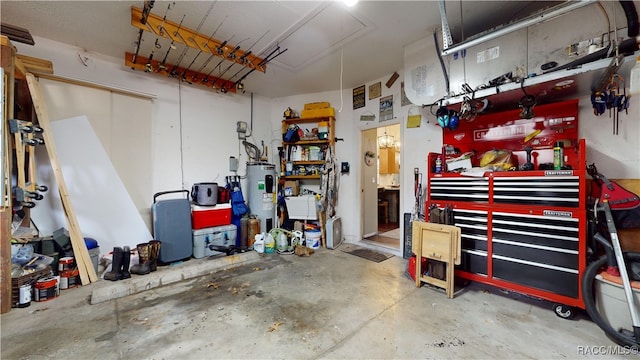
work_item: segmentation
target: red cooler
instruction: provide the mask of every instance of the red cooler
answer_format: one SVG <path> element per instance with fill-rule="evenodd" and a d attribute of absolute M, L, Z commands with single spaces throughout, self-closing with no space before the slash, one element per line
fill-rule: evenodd
<path fill-rule="evenodd" d="M 231 204 L 218 204 L 215 206 L 204 206 L 192 205 L 192 229 L 200 229 L 219 226 L 227 225 L 231 224 Z"/>

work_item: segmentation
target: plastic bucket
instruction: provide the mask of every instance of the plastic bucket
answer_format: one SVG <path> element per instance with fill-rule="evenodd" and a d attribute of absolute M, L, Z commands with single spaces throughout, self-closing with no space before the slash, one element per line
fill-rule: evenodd
<path fill-rule="evenodd" d="M 192 186 L 191 195 L 192 199 L 197 205 L 206 206 L 213 206 L 217 205 L 218 189 L 218 184 L 214 182 L 210 183 L 197 183 Z"/>
<path fill-rule="evenodd" d="M 317 249 L 319 248 L 320 244 L 321 235 L 321 231 L 319 230 L 306 230 L 305 233 L 306 244 L 308 248 Z"/>

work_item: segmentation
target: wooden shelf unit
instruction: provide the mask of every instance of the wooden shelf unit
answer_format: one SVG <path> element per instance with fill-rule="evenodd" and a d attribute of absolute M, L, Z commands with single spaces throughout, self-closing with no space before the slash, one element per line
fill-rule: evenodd
<path fill-rule="evenodd" d="M 304 139 L 293 142 L 282 142 L 284 157 L 280 159 L 280 178 L 284 180 L 295 179 L 303 180 L 306 179 L 320 179 L 320 174 L 286 174 L 286 167 L 287 163 L 292 163 L 294 170 L 301 167 L 314 166 L 321 167 L 325 162 L 327 150 L 330 148 L 332 153 L 334 151 L 335 137 L 335 117 L 320 117 L 316 118 L 295 118 L 282 120 L 282 135 L 286 134 L 290 125 L 297 125 L 301 127 L 306 124 L 312 127 L 316 127 L 319 122 L 328 122 L 328 135 L 327 139 Z M 321 148 L 322 160 L 289 160 L 289 147 L 298 147 L 307 148 L 311 146 L 317 146 Z"/>

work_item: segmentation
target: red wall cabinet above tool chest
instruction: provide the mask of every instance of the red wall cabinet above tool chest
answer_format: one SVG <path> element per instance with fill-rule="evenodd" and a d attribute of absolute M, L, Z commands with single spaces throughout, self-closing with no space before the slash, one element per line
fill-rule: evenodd
<path fill-rule="evenodd" d="M 517 110 L 477 117 L 474 123 L 462 123 L 457 131 L 444 130 L 443 143 L 464 152 L 473 152 L 472 163 L 477 166 L 483 152 L 495 149 L 510 151 L 517 159 L 517 166 L 527 162 L 524 147 L 531 146 L 533 155 L 534 170 L 518 171 L 488 171 L 477 177 L 444 171 L 440 173 L 435 172 L 436 159 L 446 158 L 446 153 L 430 153 L 427 160 L 428 192 L 426 207 L 453 208 L 455 226 L 461 227 L 462 260 L 456 271 L 457 276 L 574 307 L 584 308 L 580 283 L 586 264 L 586 145 L 584 139 L 578 139 L 578 101 L 568 101 L 534 108 L 536 115 L 533 119 L 519 119 Z M 559 141 L 565 141 L 563 170 L 539 170 L 542 165 L 553 161 L 553 146 Z"/>

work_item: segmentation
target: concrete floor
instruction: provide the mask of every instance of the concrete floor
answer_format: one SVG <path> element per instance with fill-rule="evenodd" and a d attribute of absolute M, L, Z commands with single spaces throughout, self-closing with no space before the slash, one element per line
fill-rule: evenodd
<path fill-rule="evenodd" d="M 59 297 L 46 302 L 32 302 L 30 307 L 12 310 L 1 316 L 1 359 L 198 359 L 231 358 L 451 358 L 513 359 L 518 358 L 603 358 L 589 350 L 595 346 L 616 347 L 597 326 L 580 313 L 575 320 L 562 320 L 551 311 L 551 304 L 475 283 L 458 290 L 454 299 L 447 299 L 443 291 L 425 286 L 418 288 L 405 274 L 407 261 L 395 256 L 378 264 L 337 250 L 320 249 L 310 257 L 270 254 L 254 256 L 255 260 L 220 271 L 93 305 L 89 302 L 93 288 L 108 285 L 106 281 L 63 291 Z M 179 267 L 161 267 L 157 273 L 181 271 Z M 189 261 L 206 263 L 207 258 Z"/>

